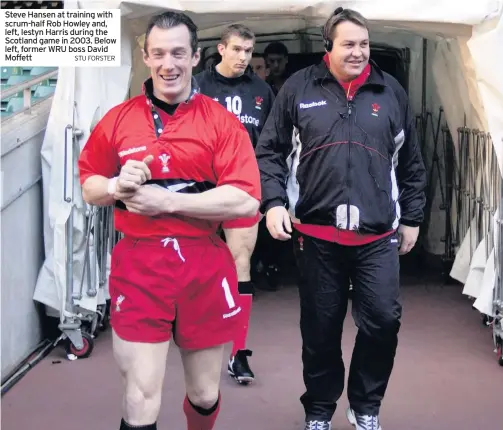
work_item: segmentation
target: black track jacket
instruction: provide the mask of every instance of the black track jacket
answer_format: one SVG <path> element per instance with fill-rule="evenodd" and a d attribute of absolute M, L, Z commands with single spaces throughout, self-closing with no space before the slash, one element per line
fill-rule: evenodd
<path fill-rule="evenodd" d="M 373 234 L 382 234 L 397 228 L 399 224 L 418 226 L 423 220 L 426 178 L 424 165 L 406 92 L 392 76 L 382 71 L 371 60 L 371 72 L 367 82 L 358 89 L 352 101 L 348 101 L 342 87 L 332 75 L 324 61 L 319 64 L 302 69 L 289 78 L 279 92 L 270 115 L 260 136 L 256 151 L 262 181 L 262 212 L 279 205 L 285 205 L 293 217 L 303 223 L 334 226 L 338 228 Z M 291 138 L 294 130 L 298 133 L 297 138 Z"/>
<path fill-rule="evenodd" d="M 211 70 L 204 71 L 195 76 L 201 92 L 217 101 L 229 111 L 237 116 L 248 132 L 254 148 L 272 107 L 274 99 L 274 94 L 270 86 L 255 74 L 249 66 L 243 75 L 237 78 L 227 78 L 221 75 L 212 66 Z"/>

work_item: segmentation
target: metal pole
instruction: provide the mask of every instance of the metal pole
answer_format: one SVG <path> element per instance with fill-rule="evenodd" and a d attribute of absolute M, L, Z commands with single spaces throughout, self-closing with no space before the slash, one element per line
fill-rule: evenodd
<path fill-rule="evenodd" d="M 69 312 L 73 312 L 73 193 L 74 189 L 73 176 L 73 125 L 67 125 L 65 129 L 65 147 L 64 162 L 65 166 L 64 179 L 64 201 L 71 204 L 70 214 L 65 226 L 66 234 L 66 292 L 65 309 Z M 64 314 L 62 311 L 61 316 L 64 320 Z M 69 163 L 71 163 L 71 167 L 69 169 Z"/>
<path fill-rule="evenodd" d="M 422 61 L 422 106 L 421 110 L 422 120 L 422 136 L 426 141 L 426 132 L 427 124 L 426 113 L 426 109 L 427 101 L 426 103 L 427 92 L 426 87 L 427 89 L 427 52 L 428 42 L 426 38 L 423 38 Z M 422 143 L 425 145 L 425 142 Z"/>

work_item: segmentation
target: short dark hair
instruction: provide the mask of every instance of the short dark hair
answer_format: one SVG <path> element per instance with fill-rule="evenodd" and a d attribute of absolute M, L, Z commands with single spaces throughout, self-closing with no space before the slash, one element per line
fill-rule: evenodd
<path fill-rule="evenodd" d="M 339 7 L 330 18 L 326 22 L 323 28 L 323 37 L 327 40 L 333 40 L 335 36 L 336 27 L 343 22 L 351 22 L 354 24 L 369 30 L 369 25 L 367 19 L 363 17 L 360 13 L 354 10 L 350 9 L 343 9 L 338 12 Z"/>
<path fill-rule="evenodd" d="M 184 25 L 188 28 L 190 36 L 190 43 L 193 55 L 197 51 L 198 45 L 197 27 L 190 17 L 183 13 L 171 11 L 169 11 L 156 15 L 151 18 L 147 26 L 144 43 L 144 51 L 148 56 L 148 37 L 152 29 L 156 27 L 163 29 L 169 29 L 180 25 Z"/>
<path fill-rule="evenodd" d="M 249 28 L 242 24 L 232 24 L 227 27 L 221 34 L 220 43 L 224 45 L 227 45 L 229 39 L 233 36 L 237 36 L 246 40 L 255 40 L 255 35 Z"/>
<path fill-rule="evenodd" d="M 286 46 L 281 42 L 272 42 L 265 48 L 264 52 L 264 56 L 266 57 L 271 54 L 276 55 L 281 55 L 288 56 L 288 50 Z"/>

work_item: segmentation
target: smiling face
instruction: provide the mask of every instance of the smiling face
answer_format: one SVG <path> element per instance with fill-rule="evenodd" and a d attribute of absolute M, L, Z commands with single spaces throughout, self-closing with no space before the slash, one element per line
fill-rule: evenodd
<path fill-rule="evenodd" d="M 333 47 L 329 54 L 331 71 L 340 81 L 351 81 L 360 75 L 368 63 L 370 55 L 369 34 L 367 29 L 350 21 L 345 21 L 338 24 L 334 30 L 333 37 Z"/>
<path fill-rule="evenodd" d="M 146 65 L 150 70 L 153 82 L 154 94 L 157 98 L 170 104 L 175 104 L 184 101 L 189 97 L 191 89 L 192 68 L 198 65 L 200 57 L 200 51 L 192 52 L 190 33 L 186 25 L 178 25 L 167 29 L 164 29 L 154 26 L 149 34 L 146 47 L 147 52 L 143 51 L 143 58 Z"/>

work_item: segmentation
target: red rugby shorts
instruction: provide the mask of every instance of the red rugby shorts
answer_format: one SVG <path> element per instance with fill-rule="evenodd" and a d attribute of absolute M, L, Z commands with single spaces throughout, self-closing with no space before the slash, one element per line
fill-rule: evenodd
<path fill-rule="evenodd" d="M 203 349 L 227 343 L 233 340 L 235 331 L 239 324 L 241 310 L 237 285 L 237 277 L 234 260 L 226 244 L 220 238 L 216 237 L 193 238 L 139 239 L 123 238 L 113 249 L 110 279 L 111 311 L 111 325 L 119 337 L 127 341 L 152 343 L 168 341 L 172 338 L 179 347 L 185 349 Z"/>

